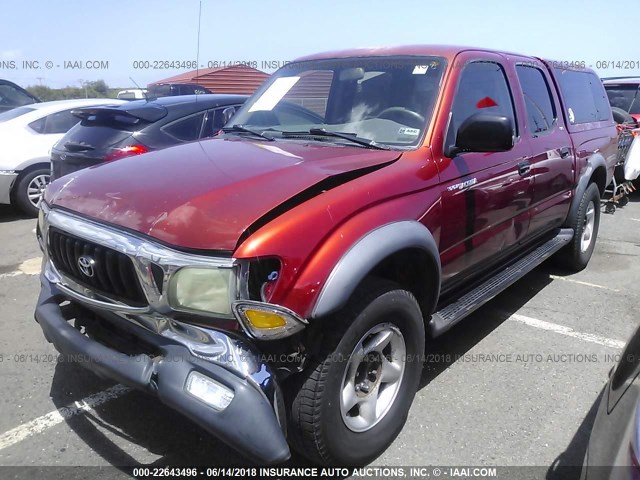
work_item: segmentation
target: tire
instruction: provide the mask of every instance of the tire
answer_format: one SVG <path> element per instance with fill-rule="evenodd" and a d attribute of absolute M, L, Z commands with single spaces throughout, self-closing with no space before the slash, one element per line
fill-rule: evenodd
<path fill-rule="evenodd" d="M 612 112 L 614 120 L 616 124 L 624 124 L 633 126 L 636 125 L 636 121 L 628 112 L 623 109 L 616 107 L 611 107 Z"/>
<path fill-rule="evenodd" d="M 417 302 L 413 295 L 392 282 L 378 279 L 367 279 L 356 292 L 343 310 L 322 320 L 324 330 L 320 351 L 289 388 L 289 440 L 296 451 L 316 464 L 354 466 L 367 464 L 382 453 L 393 441 L 403 428 L 420 380 L 425 342 L 424 322 Z M 377 342 L 385 346 L 364 356 L 363 351 Z M 388 365 L 380 366 L 381 355 L 386 355 Z M 404 359 L 399 356 L 403 344 L 405 349 Z M 373 398 L 377 398 L 376 409 L 371 408 Z M 359 402 L 347 410 L 354 400 Z M 359 345 L 366 347 L 360 351 Z"/>
<path fill-rule="evenodd" d="M 38 206 L 31 200 L 35 200 L 36 190 L 41 194 L 48 183 L 50 178 L 50 169 L 39 168 L 28 172 L 20 176 L 14 187 L 13 196 L 16 206 L 26 214 L 33 217 L 38 216 Z"/>
<path fill-rule="evenodd" d="M 583 195 L 576 213 L 575 217 L 571 219 L 569 225 L 574 231 L 574 236 L 570 244 L 558 253 L 558 259 L 562 266 L 572 271 L 577 272 L 583 270 L 587 265 L 593 253 L 595 246 L 600 220 L 600 193 L 598 187 L 595 183 L 591 183 L 587 188 Z"/>

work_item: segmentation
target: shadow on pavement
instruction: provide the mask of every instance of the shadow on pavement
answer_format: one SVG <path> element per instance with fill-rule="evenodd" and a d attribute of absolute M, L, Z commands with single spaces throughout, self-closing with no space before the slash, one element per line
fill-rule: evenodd
<path fill-rule="evenodd" d="M 586 453 L 591 431 L 593 426 L 601 399 L 606 389 L 605 385 L 592 405 L 564 452 L 559 455 L 547 471 L 546 480 L 579 480 L 583 462 Z"/>
<path fill-rule="evenodd" d="M 445 370 L 454 363 L 456 358 L 460 358 L 483 339 L 490 334 L 512 315 L 553 281 L 549 276 L 552 271 L 546 265 L 542 265 L 522 278 L 487 304 L 463 320 L 449 331 L 437 339 L 428 339 L 425 351 L 426 355 L 426 360 L 419 389 L 427 386 Z M 448 356 L 452 361 L 440 361 Z"/>
<path fill-rule="evenodd" d="M 23 220 L 32 218 L 26 215 L 21 212 L 16 208 L 10 205 L 0 205 L 0 223 L 5 223 L 14 221 L 19 220 Z"/>

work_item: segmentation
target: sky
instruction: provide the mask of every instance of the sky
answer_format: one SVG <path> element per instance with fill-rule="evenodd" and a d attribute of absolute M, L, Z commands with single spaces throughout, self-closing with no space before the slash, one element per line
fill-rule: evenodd
<path fill-rule="evenodd" d="M 111 87 L 132 88 L 184 72 L 190 68 L 171 68 L 170 62 L 195 62 L 198 50 L 198 11 L 202 7 L 199 64 L 204 67 L 225 62 L 250 62 L 269 73 L 275 66 L 307 54 L 347 48 L 412 44 L 449 44 L 485 47 L 566 61 L 584 62 L 601 76 L 640 75 L 640 48 L 633 39 L 637 33 L 637 15 L 626 9 L 601 0 L 542 0 L 524 2 L 504 0 L 451 0 L 445 1 L 421 0 L 324 0 L 320 1 L 268 0 L 178 0 L 107 0 L 66 0 L 62 2 L 47 0 L 4 1 L 0 23 L 0 77 L 24 86 L 42 84 L 52 87 L 81 86 L 83 82 L 103 79 Z"/>

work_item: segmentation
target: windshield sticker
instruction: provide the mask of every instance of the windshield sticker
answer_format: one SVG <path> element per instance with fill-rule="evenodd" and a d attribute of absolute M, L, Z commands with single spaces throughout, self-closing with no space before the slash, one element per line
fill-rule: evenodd
<path fill-rule="evenodd" d="M 288 157 L 290 157 L 302 160 L 302 157 L 299 156 L 275 146 L 261 144 L 253 143 L 251 145 L 271 152 L 277 154 Z"/>
<path fill-rule="evenodd" d="M 412 136 L 418 136 L 420 133 L 420 129 L 405 127 L 403 127 L 399 129 L 398 133 L 399 135 Z"/>
<path fill-rule="evenodd" d="M 575 116 L 573 111 L 572 108 L 568 108 L 568 114 L 570 123 L 572 123 L 572 125 L 575 121 Z"/>
<path fill-rule="evenodd" d="M 421 75 L 426 74 L 429 68 L 429 66 L 427 65 L 416 65 L 412 73 L 415 75 L 419 74 Z"/>
<path fill-rule="evenodd" d="M 285 77 L 277 78 L 249 109 L 249 112 L 262 111 L 271 111 L 275 106 L 300 79 L 299 75 L 294 77 Z"/>

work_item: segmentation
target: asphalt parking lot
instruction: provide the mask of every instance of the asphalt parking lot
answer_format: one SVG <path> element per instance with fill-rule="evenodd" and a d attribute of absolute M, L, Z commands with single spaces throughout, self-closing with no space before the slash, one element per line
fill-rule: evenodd
<path fill-rule="evenodd" d="M 581 465 L 599 396 L 616 356 L 638 323 L 637 306 L 640 271 L 640 195 L 635 195 L 627 206 L 612 215 L 602 215 L 597 248 L 587 271 L 569 276 L 545 263 L 437 341 L 430 342 L 423 380 L 404 430 L 392 446 L 374 464 L 378 465 L 437 465 L 538 466 L 539 478 L 568 478 L 557 473 L 559 466 Z M 76 365 L 60 361 L 32 317 L 38 293 L 39 250 L 34 236 L 35 220 L 22 218 L 13 209 L 1 207 L 0 218 L 0 466 L 214 465 L 244 462 L 239 456 L 184 418 L 158 403 L 154 398 L 101 380 Z M 125 475 L 111 470 L 110 476 Z"/>

